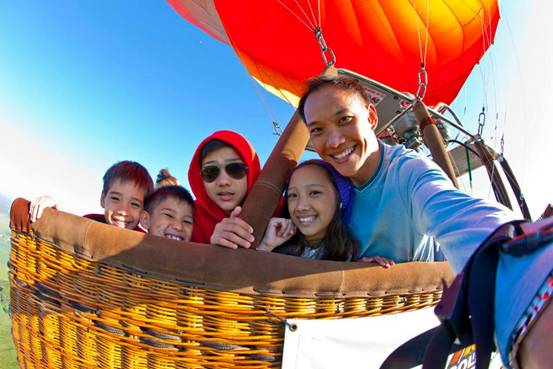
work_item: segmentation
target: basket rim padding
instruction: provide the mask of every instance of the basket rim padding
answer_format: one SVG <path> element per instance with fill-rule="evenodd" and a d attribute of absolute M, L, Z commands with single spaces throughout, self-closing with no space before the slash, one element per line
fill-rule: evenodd
<path fill-rule="evenodd" d="M 451 282 L 453 274 L 447 262 L 414 262 L 397 264 L 387 269 L 363 262 L 341 262 L 305 259 L 298 257 L 245 249 L 233 250 L 218 246 L 172 240 L 123 229 L 53 209 L 45 209 L 41 218 L 33 224 L 34 234 L 42 240 L 53 243 L 56 247 L 90 261 L 100 262 L 154 278 L 217 290 L 254 294 L 285 295 L 291 297 L 345 297 L 378 296 L 438 291 L 442 289 L 442 281 Z"/>

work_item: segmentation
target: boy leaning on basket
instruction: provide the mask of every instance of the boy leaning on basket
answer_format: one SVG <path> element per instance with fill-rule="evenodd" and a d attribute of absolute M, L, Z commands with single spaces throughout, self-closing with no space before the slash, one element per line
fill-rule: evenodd
<path fill-rule="evenodd" d="M 100 222 L 131 230 L 144 231 L 139 225 L 146 197 L 153 192 L 153 181 L 145 167 L 138 163 L 133 161 L 120 161 L 111 166 L 106 172 L 103 177 L 103 186 L 100 198 L 101 205 L 104 210 L 104 214 L 86 214 L 84 217 Z M 33 200 L 29 207 L 30 222 L 33 222 L 40 218 L 44 209 L 48 207 L 57 207 L 56 203 L 50 196 L 42 196 Z M 16 230 L 30 230 L 29 225 L 18 224 L 12 220 L 13 225 Z M 27 205 L 23 202 L 22 206 Z"/>

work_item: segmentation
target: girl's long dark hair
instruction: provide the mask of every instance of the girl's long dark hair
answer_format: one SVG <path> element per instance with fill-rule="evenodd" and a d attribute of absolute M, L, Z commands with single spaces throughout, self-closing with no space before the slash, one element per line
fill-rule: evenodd
<path fill-rule="evenodd" d="M 342 219 L 342 212 L 340 195 L 335 182 L 327 168 L 319 164 L 323 169 L 333 185 L 336 195 L 336 209 L 333 217 L 327 228 L 325 235 L 318 245 L 310 245 L 301 232 L 297 232 L 287 243 L 296 247 L 292 252 L 294 255 L 301 256 L 306 248 L 324 248 L 324 252 L 323 259 L 327 260 L 344 261 L 349 261 L 356 260 L 358 255 L 359 244 Z M 319 165 L 315 163 L 306 163 L 306 165 L 300 165 L 295 170 L 307 165 Z M 289 182 L 286 188 L 286 196 L 287 194 Z"/>

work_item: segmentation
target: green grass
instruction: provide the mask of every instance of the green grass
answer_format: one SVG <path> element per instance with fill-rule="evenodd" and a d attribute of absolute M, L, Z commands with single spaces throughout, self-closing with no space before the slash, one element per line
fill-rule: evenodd
<path fill-rule="evenodd" d="M 16 355 L 16 351 L 13 343 L 11 331 L 11 321 L 8 313 L 9 301 L 8 281 L 0 281 L 0 287 L 3 289 L 0 293 L 0 367 L 4 369 L 16 369 L 18 366 Z"/>
<path fill-rule="evenodd" d="M 9 258 L 10 247 L 9 238 L 10 236 L 6 214 L 0 214 L 0 301 L 0 368 L 5 369 L 14 369 L 18 368 L 15 349 L 12 338 L 11 329 L 11 320 L 9 314 L 9 288 L 7 263 Z"/>
<path fill-rule="evenodd" d="M 7 263 L 9 259 L 10 248 L 9 243 L 9 236 L 2 233 L 0 233 L 0 282 L 8 281 L 8 268 Z"/>

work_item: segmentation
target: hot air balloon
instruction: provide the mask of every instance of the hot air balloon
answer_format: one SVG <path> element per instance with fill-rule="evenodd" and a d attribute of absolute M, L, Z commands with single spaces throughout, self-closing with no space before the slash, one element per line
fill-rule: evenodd
<path fill-rule="evenodd" d="M 35 234 L 14 233 L 12 238 L 11 275 L 13 329 L 22 367 L 177 368 L 271 368 L 281 366 L 284 334 L 298 329 L 286 319 L 299 317 L 316 319 L 362 317 L 423 308 L 435 305 L 442 295 L 441 281 L 453 279 L 447 263 L 405 263 L 384 274 L 382 270 L 348 263 L 316 261 L 250 252 L 236 253 L 220 248 L 161 239 L 97 223 L 48 208 L 43 219 L 33 225 Z M 268 90 L 294 104 L 305 88 L 305 80 L 319 74 L 323 68 L 333 65 L 351 70 L 389 87 L 382 90 L 407 102 L 402 113 L 413 106 L 414 96 L 432 105 L 453 100 L 474 66 L 492 44 L 499 18 L 498 3 L 493 0 L 314 1 L 306 0 L 167 0 L 180 15 L 219 40 L 230 45 L 253 77 Z M 244 207 L 245 217 L 258 233 L 264 231 L 263 223 L 272 213 L 272 208 L 261 206 L 266 198 L 280 197 L 285 175 L 301 156 L 307 139 L 287 140 L 301 130 L 301 125 L 289 124 L 259 180 L 260 185 L 252 190 Z M 483 159 L 494 173 L 491 162 L 499 157 L 479 140 L 461 145 L 456 155 L 469 158 L 464 168 L 455 168 L 461 172 L 470 171 L 475 159 Z M 474 349 L 466 349 L 456 355 L 459 362 Z M 290 156 L 278 161 L 281 152 Z"/>
<path fill-rule="evenodd" d="M 376 132 L 385 139 L 389 127 L 398 141 L 413 149 L 423 148 L 423 141 L 412 106 L 419 99 L 438 109 L 429 111 L 437 120 L 453 127 L 471 137 L 453 113 L 453 119 L 442 115 L 456 96 L 469 74 L 493 42 L 499 19 L 498 2 L 494 0 L 448 1 L 382 1 L 371 0 L 334 1 L 286 0 L 267 1 L 167 0 L 177 13 L 215 38 L 231 46 L 252 77 L 269 91 L 294 105 L 303 92 L 306 80 L 319 75 L 324 67 L 337 66 L 340 73 L 364 80 L 371 92 L 372 100 L 378 111 L 379 120 Z M 482 165 L 476 162 L 468 164 L 462 147 L 449 156 L 455 157 L 452 164 L 440 142 L 446 133 L 435 130 L 424 135 L 432 156 L 454 182 L 459 175 Z M 494 167 L 487 166 L 497 200 L 511 207 L 506 190 Z M 525 216 L 529 215 L 525 201 L 518 202 Z M 514 180 L 515 193 L 519 194 L 518 183 Z M 485 155 L 490 149 L 486 148 L 478 155 Z M 466 167 L 461 172 L 453 167 Z M 489 157 L 499 157 L 492 151 Z M 505 170 L 510 171 L 505 161 Z"/>
<path fill-rule="evenodd" d="M 252 76 L 270 91 L 293 103 L 303 90 L 305 80 L 319 74 L 325 65 L 334 63 L 338 67 L 348 69 L 389 86 L 396 90 L 416 93 L 419 86 L 419 80 L 428 81 L 425 102 L 431 105 L 441 102 L 450 103 L 455 97 L 474 66 L 479 61 L 493 41 L 499 19 L 498 1 L 492 0 L 448 1 L 444 0 L 390 1 L 364 0 L 331 1 L 289 0 L 262 1 L 250 0 L 168 0 L 175 10 L 183 17 L 219 40 L 230 45 Z"/>

